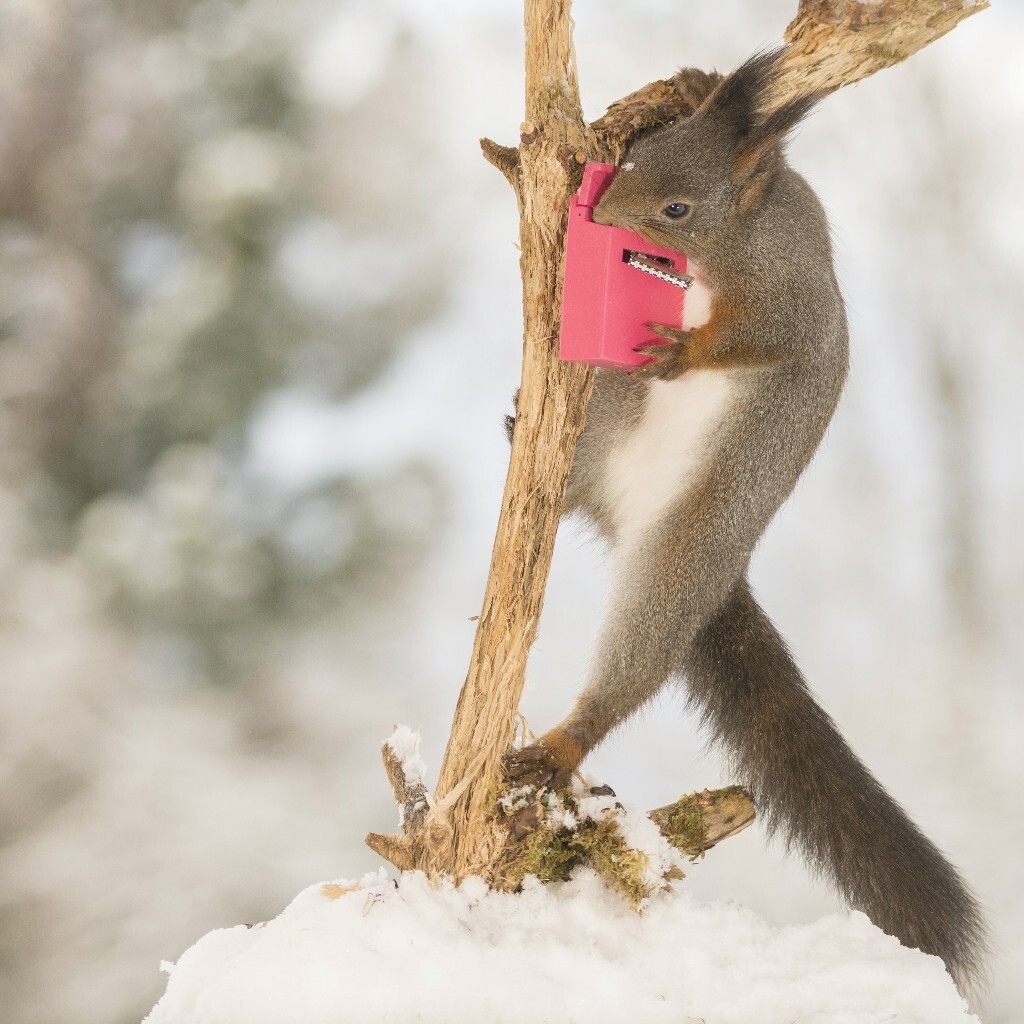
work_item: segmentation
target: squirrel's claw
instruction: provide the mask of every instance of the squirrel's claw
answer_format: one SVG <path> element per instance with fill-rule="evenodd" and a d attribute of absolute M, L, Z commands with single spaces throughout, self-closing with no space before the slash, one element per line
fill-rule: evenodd
<path fill-rule="evenodd" d="M 686 341 L 690 333 L 688 330 L 654 322 L 647 322 L 645 327 L 652 332 L 671 341 L 681 343 Z"/>
<path fill-rule="evenodd" d="M 635 347 L 634 351 L 650 357 L 651 361 L 637 368 L 636 373 L 643 376 L 652 376 L 662 379 L 671 379 L 688 370 L 687 348 L 690 332 L 676 327 L 654 323 L 644 325 L 652 332 L 666 339 L 664 343 L 655 342 Z"/>

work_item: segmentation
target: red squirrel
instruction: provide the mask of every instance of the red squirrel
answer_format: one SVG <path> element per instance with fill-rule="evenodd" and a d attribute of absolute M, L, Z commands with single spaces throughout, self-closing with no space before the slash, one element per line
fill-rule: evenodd
<path fill-rule="evenodd" d="M 761 111 L 777 70 L 777 52 L 757 55 L 718 83 L 692 117 L 638 138 L 594 212 L 594 221 L 635 231 L 652 242 L 686 254 L 695 284 L 687 296 L 682 328 L 651 326 L 667 344 L 645 348 L 654 361 L 632 375 L 600 369 L 570 476 L 565 511 L 585 514 L 612 546 L 613 592 L 589 678 L 570 715 L 531 745 L 508 753 L 505 768 L 510 781 L 564 787 L 587 753 L 677 676 L 685 682 L 690 703 L 752 796 L 770 833 L 778 833 L 855 908 L 904 943 L 941 957 L 961 990 L 976 981 L 983 967 L 986 929 L 978 903 L 959 875 L 860 761 L 812 695 L 782 637 L 755 599 L 746 576 L 754 547 L 818 447 L 835 410 L 847 374 L 848 333 L 825 214 L 811 187 L 786 163 L 783 141 L 818 99 L 802 97 L 765 116 Z"/>

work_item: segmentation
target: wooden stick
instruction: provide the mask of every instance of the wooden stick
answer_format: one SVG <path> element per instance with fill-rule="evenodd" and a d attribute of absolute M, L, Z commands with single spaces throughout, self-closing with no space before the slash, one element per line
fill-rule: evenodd
<path fill-rule="evenodd" d="M 464 792 L 447 809 L 450 847 L 439 851 L 440 867 L 456 878 L 487 869 L 505 841 L 490 821 L 502 771 L 502 759 L 512 742 L 528 653 L 536 635 L 563 497 L 577 438 L 582 429 L 593 373 L 589 367 L 560 362 L 557 353 L 565 211 L 582 171 L 574 156 L 585 144 L 585 130 L 575 74 L 569 0 L 526 0 L 526 113 L 516 167 L 507 149 L 495 161 L 496 146 L 488 153 L 515 185 L 521 216 L 520 236 L 524 323 L 524 361 L 512 451 L 485 595 L 476 633 L 471 664 L 458 703 L 436 793 L 443 801 L 485 754 Z"/>

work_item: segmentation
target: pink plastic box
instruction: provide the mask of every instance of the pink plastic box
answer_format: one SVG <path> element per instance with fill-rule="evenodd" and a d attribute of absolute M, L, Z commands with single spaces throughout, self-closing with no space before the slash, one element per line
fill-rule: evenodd
<path fill-rule="evenodd" d="M 628 371 L 649 362 L 651 358 L 633 350 L 637 347 L 665 341 L 645 327 L 648 322 L 681 327 L 683 300 L 691 279 L 686 275 L 686 256 L 653 244 L 628 230 L 596 224 L 591 220 L 594 208 L 618 169 L 609 164 L 590 163 L 585 166 L 582 185 L 570 204 L 567 232 L 563 300 L 560 337 L 560 359 Z"/>

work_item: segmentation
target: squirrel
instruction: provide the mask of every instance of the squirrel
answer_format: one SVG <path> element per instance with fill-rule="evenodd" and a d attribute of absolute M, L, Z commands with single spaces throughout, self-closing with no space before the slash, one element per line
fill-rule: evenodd
<path fill-rule="evenodd" d="M 755 599 L 748 581 L 748 563 L 761 536 L 819 446 L 840 397 L 848 366 L 848 330 L 825 213 L 811 186 L 787 164 L 783 147 L 787 136 L 822 96 L 804 96 L 764 115 L 766 95 L 779 74 L 779 50 L 758 54 L 715 84 L 692 117 L 639 136 L 595 209 L 593 221 L 634 231 L 655 243 L 686 254 L 694 285 L 688 294 L 681 328 L 650 324 L 663 343 L 641 348 L 652 360 L 633 374 L 599 370 L 569 478 L 564 514 L 584 513 L 612 546 L 612 595 L 587 684 L 563 722 L 505 758 L 509 782 L 564 788 L 588 752 L 678 676 L 686 682 L 688 701 L 749 791 L 770 834 L 779 834 L 856 909 L 903 943 L 941 957 L 961 992 L 978 983 L 984 967 L 986 928 L 978 902 L 953 867 L 855 755 L 827 713 L 816 702 L 782 637 Z"/>

